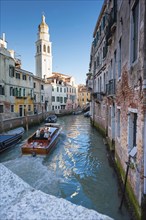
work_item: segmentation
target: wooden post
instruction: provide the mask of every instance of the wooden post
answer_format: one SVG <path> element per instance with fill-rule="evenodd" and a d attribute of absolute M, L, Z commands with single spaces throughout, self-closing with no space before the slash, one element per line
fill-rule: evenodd
<path fill-rule="evenodd" d="M 122 206 L 124 199 L 126 188 L 126 186 L 128 174 L 130 163 L 130 156 L 129 156 L 127 164 L 127 168 L 125 177 L 125 181 L 123 191 L 123 193 L 120 206 L 119 207 L 120 210 L 122 208 Z"/>
<path fill-rule="evenodd" d="M 25 115 L 26 127 L 26 131 L 28 131 L 28 121 L 27 110 L 25 108 Z"/>

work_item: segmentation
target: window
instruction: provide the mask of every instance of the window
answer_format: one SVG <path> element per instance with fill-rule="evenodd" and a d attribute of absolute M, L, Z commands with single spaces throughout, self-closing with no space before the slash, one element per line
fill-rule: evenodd
<path fill-rule="evenodd" d="M 31 88 L 30 93 L 31 98 L 33 98 L 33 90 Z"/>
<path fill-rule="evenodd" d="M 52 96 L 52 102 L 55 102 L 55 96 Z"/>
<path fill-rule="evenodd" d="M 37 53 L 39 53 L 39 46 L 37 46 Z"/>
<path fill-rule="evenodd" d="M 54 110 L 54 106 L 52 106 L 52 110 Z"/>
<path fill-rule="evenodd" d="M 115 50 L 114 55 L 113 68 L 113 79 L 117 78 L 115 77 L 116 75 L 116 52 Z"/>
<path fill-rule="evenodd" d="M 13 112 L 14 112 L 14 105 L 11 105 L 11 107 L 10 111 Z"/>
<path fill-rule="evenodd" d="M 59 88 L 57 86 L 57 92 L 59 92 Z"/>
<path fill-rule="evenodd" d="M 10 96 L 13 96 L 13 87 L 10 87 Z"/>
<path fill-rule="evenodd" d="M 2 105 L 0 105 L 0 113 L 3 113 L 4 111 L 4 106 Z"/>
<path fill-rule="evenodd" d="M 40 46 L 40 53 L 41 51 L 41 44 Z"/>
<path fill-rule="evenodd" d="M 50 47 L 48 45 L 47 52 L 50 53 Z"/>
<path fill-rule="evenodd" d="M 18 88 L 15 88 L 14 90 L 15 96 L 18 96 Z"/>
<path fill-rule="evenodd" d="M 31 81 L 31 77 L 29 75 L 29 81 Z"/>
<path fill-rule="evenodd" d="M 34 100 L 36 103 L 36 94 L 34 94 Z"/>
<path fill-rule="evenodd" d="M 62 92 L 62 88 L 60 88 L 60 92 Z"/>
<path fill-rule="evenodd" d="M 14 66 L 10 65 L 9 66 L 9 75 L 10 77 L 14 77 L 14 70 L 15 70 Z"/>
<path fill-rule="evenodd" d="M 41 85 L 41 90 L 44 90 L 44 85 Z"/>
<path fill-rule="evenodd" d="M 23 95 L 25 98 L 25 89 L 23 89 Z"/>
<path fill-rule="evenodd" d="M 23 80 L 27 80 L 27 78 L 25 74 L 23 74 L 22 77 Z"/>
<path fill-rule="evenodd" d="M 60 102 L 63 103 L 63 97 L 60 97 Z"/>
<path fill-rule="evenodd" d="M 41 100 L 43 103 L 43 96 L 41 96 Z"/>
<path fill-rule="evenodd" d="M 64 93 L 66 93 L 66 88 L 64 88 Z"/>
<path fill-rule="evenodd" d="M 43 46 L 43 51 L 46 52 L 46 45 Z"/>
<path fill-rule="evenodd" d="M 4 86 L 0 85 L 0 95 L 4 95 Z"/>
<path fill-rule="evenodd" d="M 61 101 L 60 100 L 60 97 L 57 97 L 57 102 Z"/>
<path fill-rule="evenodd" d="M 55 109 L 57 109 L 57 106 L 55 106 Z"/>
<path fill-rule="evenodd" d="M 121 76 L 121 40 L 120 38 L 119 44 L 119 48 L 118 59 L 119 57 L 118 62 L 118 78 L 122 77 Z"/>
<path fill-rule="evenodd" d="M 16 79 L 20 79 L 20 73 L 16 72 Z"/>
<path fill-rule="evenodd" d="M 103 80 L 103 90 L 105 93 L 106 89 L 106 73 L 104 73 Z"/>
<path fill-rule="evenodd" d="M 120 138 L 120 117 L 121 113 L 119 108 L 117 111 L 117 137 Z"/>
<path fill-rule="evenodd" d="M 31 105 L 28 105 L 28 111 L 31 111 Z"/>
<path fill-rule="evenodd" d="M 67 101 L 67 97 L 64 97 L 64 103 L 68 102 Z"/>
<path fill-rule="evenodd" d="M 128 151 L 129 151 L 134 147 L 136 147 L 137 143 L 137 113 L 133 112 L 129 112 L 128 117 Z"/>
<path fill-rule="evenodd" d="M 19 92 L 18 96 L 21 97 L 21 88 L 19 88 Z"/>
<path fill-rule="evenodd" d="M 36 88 L 36 83 L 34 83 L 34 88 Z"/>
<path fill-rule="evenodd" d="M 4 111 L 4 106 L 2 105 L 0 105 L 0 113 L 3 113 Z"/>
<path fill-rule="evenodd" d="M 52 91 L 54 91 L 54 87 L 52 85 Z"/>
<path fill-rule="evenodd" d="M 109 127 L 111 127 L 111 107 L 110 105 L 109 109 L 108 122 Z"/>
<path fill-rule="evenodd" d="M 139 1 L 136 1 L 136 2 L 132 10 L 132 24 L 131 28 L 132 42 L 132 63 L 137 59 L 138 55 L 138 38 L 139 32 L 138 34 L 139 30 L 138 32 L 139 27 L 138 29 L 139 12 Z"/>

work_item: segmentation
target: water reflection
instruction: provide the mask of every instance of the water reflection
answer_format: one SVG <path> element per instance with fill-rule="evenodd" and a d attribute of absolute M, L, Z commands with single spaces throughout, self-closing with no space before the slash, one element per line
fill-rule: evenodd
<path fill-rule="evenodd" d="M 122 214 L 118 209 L 120 202 L 120 198 L 118 196 L 118 188 L 117 179 L 113 169 L 109 165 L 107 156 L 108 154 L 104 145 L 102 138 L 95 129 L 91 127 L 89 118 L 85 118 L 81 115 L 76 116 L 67 116 L 58 119 L 63 128 L 58 142 L 55 148 L 51 153 L 51 154 L 45 157 L 41 157 L 21 156 L 21 144 L 17 145 L 16 147 L 5 152 L 0 157 L 1 161 L 9 168 L 32 186 L 47 193 L 60 197 L 65 198 L 73 203 L 97 210 L 97 211 L 108 215 L 117 220 L 129 220 L 130 217 L 124 205 Z M 37 128 L 32 128 L 25 137 L 30 135 Z"/>

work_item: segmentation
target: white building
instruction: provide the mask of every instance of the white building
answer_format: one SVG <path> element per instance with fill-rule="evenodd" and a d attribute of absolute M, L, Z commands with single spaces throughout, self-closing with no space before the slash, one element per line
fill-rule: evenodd
<path fill-rule="evenodd" d="M 36 42 L 36 53 L 35 57 L 36 67 L 36 76 L 40 77 L 41 78 L 50 77 L 48 76 L 52 75 L 52 44 L 50 41 L 49 29 L 48 26 L 45 21 L 45 17 L 43 14 L 42 19 L 42 21 L 40 25 L 38 27 L 38 39 Z"/>

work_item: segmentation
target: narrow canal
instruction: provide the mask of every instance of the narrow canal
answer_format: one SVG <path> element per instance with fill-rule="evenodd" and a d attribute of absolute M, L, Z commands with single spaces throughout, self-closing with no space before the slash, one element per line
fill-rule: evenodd
<path fill-rule="evenodd" d="M 82 115 L 76 115 L 72 116 L 59 117 L 58 121 L 62 126 L 62 133 L 54 150 L 47 156 L 39 156 L 35 157 L 29 156 L 21 156 L 21 146 L 25 140 L 36 128 L 31 128 L 28 133 L 25 133 L 23 142 L 12 149 L 9 149 L 0 155 L 0 159 L 3 164 L 32 186 L 46 193 L 67 199 L 73 203 L 92 209 L 104 214 L 108 215 L 116 220 L 130 220 L 131 218 L 124 204 L 122 211 L 119 211 L 119 207 L 121 199 L 121 195 L 119 195 L 119 188 L 115 172 L 110 165 L 108 158 L 108 153 L 104 144 L 102 136 L 90 124 L 90 119 L 86 118 Z"/>

